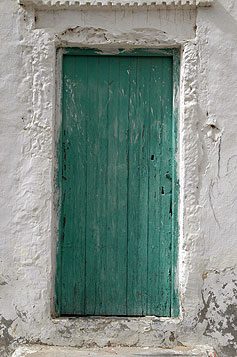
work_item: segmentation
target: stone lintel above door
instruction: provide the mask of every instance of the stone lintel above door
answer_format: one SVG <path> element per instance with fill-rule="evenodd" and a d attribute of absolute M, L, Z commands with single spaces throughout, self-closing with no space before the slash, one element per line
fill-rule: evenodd
<path fill-rule="evenodd" d="M 139 8 L 144 7 L 165 9 L 168 8 L 186 8 L 207 7 L 211 6 L 214 0 L 130 0 L 111 0 L 113 1 L 105 0 L 90 0 L 92 1 L 84 0 L 22 0 L 18 0 L 18 3 L 23 6 L 31 6 L 38 10 L 42 10 L 47 9 L 49 10 L 73 8 L 74 9 L 93 8 L 97 9 L 101 8 Z"/>

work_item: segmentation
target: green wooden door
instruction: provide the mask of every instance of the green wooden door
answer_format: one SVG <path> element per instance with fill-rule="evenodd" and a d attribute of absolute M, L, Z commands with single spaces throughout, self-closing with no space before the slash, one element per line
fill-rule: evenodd
<path fill-rule="evenodd" d="M 140 316 L 147 315 L 170 316 L 178 313 L 172 313 L 174 306 L 174 269 L 175 261 L 174 248 L 174 212 L 175 208 L 174 183 L 174 152 L 175 148 L 173 114 L 173 56 L 114 56 L 89 54 L 85 55 L 63 55 L 63 86 L 61 138 L 59 145 L 59 155 L 60 219 L 57 278 L 56 282 L 57 310 L 60 315 L 118 315 Z"/>

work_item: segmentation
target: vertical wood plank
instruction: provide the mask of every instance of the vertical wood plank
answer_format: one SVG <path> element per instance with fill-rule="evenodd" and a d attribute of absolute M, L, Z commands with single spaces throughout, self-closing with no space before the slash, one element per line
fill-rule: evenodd
<path fill-rule="evenodd" d="M 170 312 L 170 295 L 171 277 L 170 273 L 171 261 L 171 248 L 172 226 L 170 210 L 172 189 L 171 181 L 172 181 L 172 114 L 172 88 L 170 85 L 172 82 L 172 59 L 164 58 L 152 58 L 151 88 L 157 88 L 156 92 L 151 91 L 151 110 L 153 114 L 150 124 L 150 143 L 149 147 L 150 153 L 150 158 L 153 154 L 153 159 L 150 163 L 149 184 L 149 221 L 148 268 L 149 286 L 148 313 L 169 316 Z"/>
<path fill-rule="evenodd" d="M 85 268 L 85 209 L 86 199 L 85 195 L 86 173 L 85 148 L 86 148 L 85 135 L 85 118 L 82 116 L 86 114 L 85 107 L 87 98 L 85 85 L 87 73 L 86 56 L 79 61 L 77 56 L 65 56 L 64 63 L 64 81 L 65 85 L 64 98 L 63 125 L 63 161 L 62 176 L 63 196 L 61 217 L 63 230 L 62 235 L 62 268 L 63 272 L 62 279 L 62 293 L 64 297 L 62 308 L 66 313 L 84 314 L 84 290 Z M 80 140 L 78 143 L 78 136 L 80 136 Z M 77 179 L 81 176 L 80 180 Z"/>
<path fill-rule="evenodd" d="M 99 252 L 104 239 L 107 239 L 103 230 L 106 223 L 106 217 L 103 215 L 105 208 L 101 202 L 101 195 L 105 194 L 101 185 L 102 175 L 99 175 L 100 167 L 106 168 L 106 163 L 107 159 L 106 155 L 106 145 L 101 147 L 98 140 L 100 133 L 100 124 L 98 118 L 98 102 L 99 96 L 98 73 L 99 62 L 98 57 L 92 57 L 88 56 L 88 103 L 87 142 L 87 214 L 86 225 L 87 229 L 86 246 L 86 293 L 85 312 L 90 315 L 94 315 L 99 298 L 99 277 L 98 266 Z M 104 97 L 107 98 L 107 90 L 105 87 L 99 89 L 103 90 Z M 99 224 L 99 209 L 103 209 L 100 216 L 101 221 Z M 105 142 L 106 140 L 106 134 L 102 132 L 101 135 L 105 134 Z M 107 116 L 105 116 L 105 126 L 106 124 Z"/>
<path fill-rule="evenodd" d="M 160 257 L 159 274 L 160 278 L 159 299 L 159 313 L 164 314 L 164 316 L 169 316 L 171 307 L 170 303 L 171 283 L 171 266 L 172 230 L 172 58 L 162 58 L 162 75 L 161 80 L 162 104 L 162 134 L 161 157 L 161 164 L 160 179 L 161 185 L 164 189 L 164 193 L 161 197 L 161 202 L 160 225 L 161 229 L 160 248 Z"/>
<path fill-rule="evenodd" d="M 127 135 L 128 115 L 127 111 L 128 103 L 127 58 L 109 57 L 109 72 L 108 89 L 109 93 L 108 106 L 108 173 L 106 186 L 107 188 L 107 243 L 105 268 L 106 276 L 106 292 L 104 304 L 106 315 L 126 315 L 126 287 L 127 281 L 126 277 L 127 257 L 126 251 L 127 243 L 127 152 Z"/>
<path fill-rule="evenodd" d="M 149 164 L 149 186 L 148 199 L 149 225 L 148 229 L 149 233 L 148 242 L 148 267 L 147 271 L 148 279 L 148 295 L 147 314 L 151 315 L 156 314 L 160 311 L 160 284 L 162 283 L 160 280 L 160 267 L 161 263 L 160 259 L 161 239 L 161 198 L 164 193 L 164 189 L 161 185 L 160 180 L 160 174 L 162 171 L 162 158 L 161 154 L 162 140 L 162 126 L 163 122 L 162 103 L 162 90 L 161 86 L 162 78 L 162 59 L 158 58 L 151 58 L 149 92 L 149 107 L 150 113 L 148 125 L 149 135 L 148 166 Z M 156 90 L 151 90 L 156 87 Z"/>
<path fill-rule="evenodd" d="M 104 58 L 98 57 L 97 60 L 96 77 L 91 76 L 90 81 L 91 86 L 97 88 L 97 103 L 94 107 L 90 117 L 91 124 L 87 134 L 95 140 L 95 150 L 91 154 L 92 161 L 90 162 L 91 170 L 95 171 L 94 175 L 96 178 L 90 185 L 89 190 L 91 189 L 91 185 L 97 185 L 98 188 L 95 196 L 92 195 L 90 205 L 95 206 L 95 210 L 94 214 L 96 219 L 96 225 L 95 229 L 97 230 L 96 245 L 97 246 L 91 249 L 95 249 L 94 262 L 95 266 L 91 273 L 93 277 L 96 289 L 95 292 L 95 301 L 94 314 L 99 315 L 105 314 L 104 309 L 106 305 L 106 301 L 105 297 L 106 293 L 106 283 L 107 273 L 106 260 L 107 234 L 107 188 L 106 186 L 108 174 L 108 113 L 109 91 L 108 85 L 109 75 L 109 58 Z M 95 133 L 94 122 L 96 122 L 97 129 Z M 88 259 L 91 259 L 90 255 L 90 251 L 88 251 Z M 89 218 L 87 224 L 91 225 Z M 89 299 L 90 299 L 88 291 L 87 293 Z M 94 164 L 96 160 L 98 164 Z M 89 309 L 87 313 L 91 313 Z M 95 78 L 97 79 L 95 83 Z"/>
<path fill-rule="evenodd" d="M 148 92 L 149 88 L 147 85 L 149 78 L 149 72 L 150 58 L 131 58 L 132 63 L 130 77 L 130 96 L 129 119 L 129 145 L 128 168 L 129 172 L 128 177 L 128 278 L 127 301 L 127 315 L 142 315 L 146 314 L 147 285 L 147 233 L 148 212 L 147 208 L 148 196 L 148 167 L 147 163 L 148 149 L 148 132 L 147 121 L 149 117 L 148 100 Z"/>

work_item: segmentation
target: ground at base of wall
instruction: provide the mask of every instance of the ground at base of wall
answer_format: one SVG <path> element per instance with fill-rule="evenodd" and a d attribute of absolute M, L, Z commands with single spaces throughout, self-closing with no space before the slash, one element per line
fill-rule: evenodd
<path fill-rule="evenodd" d="M 12 357 L 77 357 L 98 356 L 103 357 L 110 356 L 114 356 L 118 355 L 119 357 L 134 356 L 156 356 L 163 357 L 171 356 L 186 357 L 190 356 L 203 357 L 216 357 L 216 353 L 208 347 L 200 347 L 196 348 L 188 347 L 178 347 L 174 349 L 152 348 L 147 347 L 139 348 L 135 348 L 131 347 L 125 348 L 117 347 L 119 348 L 115 348 L 89 349 L 81 349 L 66 347 L 59 347 L 53 346 L 49 347 L 41 346 L 24 346 L 19 348 L 13 353 Z"/>

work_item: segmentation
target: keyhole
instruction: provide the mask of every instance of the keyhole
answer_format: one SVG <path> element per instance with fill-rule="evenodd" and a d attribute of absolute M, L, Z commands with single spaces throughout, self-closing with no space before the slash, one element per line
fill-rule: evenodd
<path fill-rule="evenodd" d="M 152 162 L 154 159 L 154 155 L 152 155 L 151 158 Z"/>

